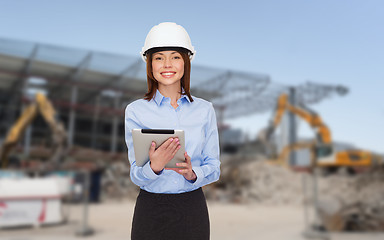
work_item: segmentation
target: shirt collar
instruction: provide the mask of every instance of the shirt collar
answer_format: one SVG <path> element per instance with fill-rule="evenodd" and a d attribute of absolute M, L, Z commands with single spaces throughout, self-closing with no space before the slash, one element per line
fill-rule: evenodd
<path fill-rule="evenodd" d="M 165 98 L 160 92 L 157 88 L 155 95 L 154 98 L 153 98 L 157 105 L 161 105 L 162 102 Z M 187 95 L 183 94 L 182 96 L 181 94 L 180 101 L 183 101 L 184 98 L 187 102 L 191 103 L 189 102 L 191 102 Z"/>
<path fill-rule="evenodd" d="M 157 88 L 155 95 L 153 99 L 154 99 L 154 101 L 158 104 L 156 105 L 161 105 L 162 102 L 165 97 L 160 93 L 158 89 Z"/>

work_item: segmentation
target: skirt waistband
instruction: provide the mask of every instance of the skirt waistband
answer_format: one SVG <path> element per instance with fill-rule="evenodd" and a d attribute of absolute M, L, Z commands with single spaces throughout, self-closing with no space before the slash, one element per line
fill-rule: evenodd
<path fill-rule="evenodd" d="M 150 198 L 163 199 L 169 199 L 192 198 L 200 195 L 203 194 L 202 188 L 201 187 L 197 189 L 189 192 L 177 193 L 171 193 L 173 194 L 165 193 L 154 193 L 146 191 L 140 188 L 139 197 L 141 196 Z"/>

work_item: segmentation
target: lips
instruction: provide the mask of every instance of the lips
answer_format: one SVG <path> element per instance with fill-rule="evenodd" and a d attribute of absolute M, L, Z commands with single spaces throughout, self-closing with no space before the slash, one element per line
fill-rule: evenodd
<path fill-rule="evenodd" d="M 176 72 L 162 72 L 161 75 L 165 77 L 172 76 L 176 74 Z"/>

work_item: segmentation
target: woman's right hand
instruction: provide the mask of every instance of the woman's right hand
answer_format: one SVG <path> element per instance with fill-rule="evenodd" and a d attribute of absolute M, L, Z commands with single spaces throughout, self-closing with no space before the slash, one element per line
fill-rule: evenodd
<path fill-rule="evenodd" d="M 162 144 L 161 144 L 159 148 L 156 149 L 156 143 L 154 142 L 153 141 L 149 150 L 150 165 L 153 171 L 157 174 L 158 174 L 163 170 L 165 166 L 174 156 L 179 149 L 180 148 L 179 139 L 177 138 L 169 138 L 169 139 Z"/>

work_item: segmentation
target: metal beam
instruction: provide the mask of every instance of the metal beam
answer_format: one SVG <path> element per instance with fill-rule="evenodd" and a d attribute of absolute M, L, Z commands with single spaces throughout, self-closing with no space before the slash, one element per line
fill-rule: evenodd
<path fill-rule="evenodd" d="M 218 91 L 218 89 L 222 89 L 227 83 L 231 77 L 232 76 L 232 72 L 230 71 L 226 71 L 226 72 L 207 80 L 201 83 L 197 89 L 201 88 L 200 87 L 205 90 L 216 91 Z"/>
<path fill-rule="evenodd" d="M 126 79 L 126 75 L 130 74 L 131 76 L 135 76 L 137 73 L 142 63 L 141 59 L 135 62 L 127 67 L 116 77 L 114 77 L 109 80 L 104 84 L 100 86 L 99 87 L 96 91 L 86 95 L 81 98 L 80 102 L 81 102 L 85 103 L 90 101 L 100 94 L 103 90 L 114 88 L 112 89 L 117 89 L 116 85 L 120 82 Z"/>
<path fill-rule="evenodd" d="M 98 131 L 98 125 L 100 110 L 100 104 L 101 100 L 100 96 L 97 96 L 96 98 L 94 111 L 93 112 L 92 129 L 91 137 L 92 135 L 91 142 L 91 147 L 95 149 L 97 148 L 96 144 L 98 135 L 97 129 Z"/>
<path fill-rule="evenodd" d="M 75 71 L 73 73 L 69 78 L 70 80 L 74 81 L 78 80 L 79 76 L 83 73 L 85 69 L 87 69 L 92 58 L 93 53 L 91 52 L 89 52 L 86 56 L 79 64 Z"/>
<path fill-rule="evenodd" d="M 111 151 L 112 153 L 116 153 L 117 147 L 118 129 L 118 126 L 120 117 L 114 115 L 112 119 L 112 125 L 111 142 Z M 119 106 L 120 101 L 120 97 L 117 97 L 117 95 L 114 99 L 114 106 L 116 110 Z"/>
<path fill-rule="evenodd" d="M 93 53 L 91 52 L 89 52 L 71 73 L 66 77 L 64 77 L 62 81 L 64 80 L 67 84 L 74 85 L 76 85 L 73 83 L 77 82 L 80 77 L 84 72 L 87 68 L 92 58 Z M 61 92 L 63 89 L 61 85 L 59 85 L 57 86 L 52 88 L 47 91 L 51 94 L 53 94 L 54 92 L 55 96 L 58 96 Z"/>
<path fill-rule="evenodd" d="M 288 144 L 291 145 L 297 143 L 297 130 L 296 119 L 296 115 L 289 111 L 288 116 L 289 136 L 289 140 Z M 289 102 L 292 106 L 296 106 L 296 89 L 292 87 L 292 88 L 289 89 Z M 296 151 L 291 151 L 290 153 L 289 160 L 290 166 L 296 166 L 297 164 L 297 156 Z"/>
<path fill-rule="evenodd" d="M 37 43 L 31 53 L 31 54 L 27 60 L 26 64 L 25 65 L 24 70 L 23 72 L 28 75 L 30 73 L 32 66 L 32 64 L 34 60 L 35 59 L 37 54 L 40 47 Z"/>
<path fill-rule="evenodd" d="M 60 78 L 47 76 L 39 75 L 40 76 L 46 80 L 50 82 L 55 83 L 62 87 L 64 86 L 62 85 L 68 86 L 72 86 L 74 85 L 79 87 L 79 89 L 83 88 L 90 89 L 103 90 L 101 85 L 94 84 L 90 83 L 84 83 L 80 81 L 71 82 L 66 78 Z M 142 95 L 142 92 L 137 92 L 129 90 L 119 88 L 115 88 L 109 87 L 110 90 L 119 91 L 127 95 Z M 0 68 L 0 73 L 10 75 L 12 75 L 16 77 L 27 77 L 29 76 L 23 73 L 17 73 L 10 71 L 5 70 Z M 55 98 L 59 98 L 57 97 L 55 96 Z"/>
<path fill-rule="evenodd" d="M 73 106 L 77 103 L 78 97 L 78 87 L 76 86 L 72 86 L 71 95 L 71 107 L 69 115 L 68 135 L 67 142 L 68 140 L 68 145 L 69 147 L 73 146 L 75 130 L 75 126 L 76 110 Z M 70 82 L 76 82 L 81 74 L 82 74 L 89 64 L 90 61 L 92 57 L 92 52 L 90 52 L 83 60 L 78 66 L 76 70 L 74 72 L 69 79 L 72 81 Z"/>
<path fill-rule="evenodd" d="M 71 147 L 73 146 L 73 142 L 75 129 L 75 122 L 76 112 L 74 107 L 71 107 L 69 115 L 68 130 L 68 135 L 67 142 L 69 147 Z M 77 86 L 73 86 L 72 88 L 71 97 L 71 104 L 73 105 L 77 103 L 78 90 Z"/>

